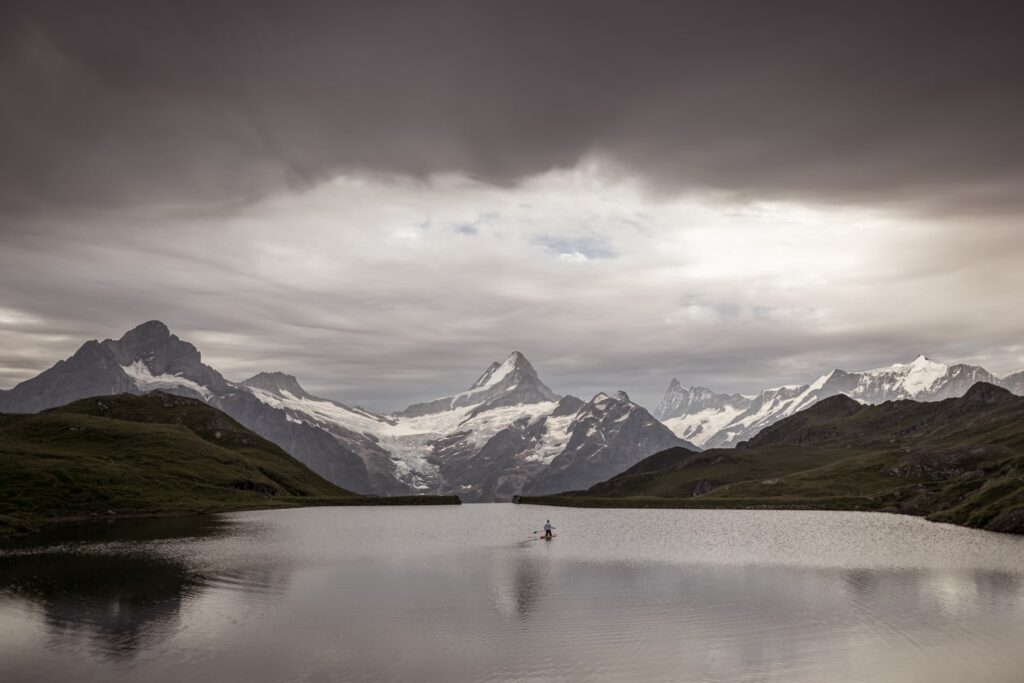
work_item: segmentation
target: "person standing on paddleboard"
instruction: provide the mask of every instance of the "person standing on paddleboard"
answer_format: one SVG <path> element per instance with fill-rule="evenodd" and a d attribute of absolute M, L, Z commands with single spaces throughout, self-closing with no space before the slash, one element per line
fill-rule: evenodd
<path fill-rule="evenodd" d="M 544 530 L 544 538 L 549 539 L 553 537 L 553 533 L 552 532 L 554 528 L 551 524 L 549 519 L 547 520 L 543 528 Z"/>

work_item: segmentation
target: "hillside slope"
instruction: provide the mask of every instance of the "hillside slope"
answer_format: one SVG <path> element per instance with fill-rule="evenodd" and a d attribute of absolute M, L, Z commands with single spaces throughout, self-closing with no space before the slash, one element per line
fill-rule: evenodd
<path fill-rule="evenodd" d="M 261 372 L 241 382 L 231 382 L 203 360 L 199 348 L 173 334 L 164 323 L 152 319 L 123 334 L 120 338 L 85 342 L 74 355 L 10 389 L 0 391 L 0 412 L 32 413 L 93 396 L 146 393 L 155 390 L 197 399 L 226 413 L 250 430 L 273 442 L 325 479 L 354 492 L 379 495 L 456 494 L 465 501 L 507 500 L 524 491 L 545 492 L 589 486 L 663 448 L 694 445 L 674 435 L 623 392 L 599 393 L 590 402 L 552 392 L 523 354 L 514 350 L 503 362 L 493 361 L 466 391 L 419 403 L 390 416 L 307 393 L 296 377 L 282 372 Z"/>
<path fill-rule="evenodd" d="M 360 504 L 387 500 L 362 497 L 324 480 L 269 441 L 248 430 L 227 415 L 195 399 L 155 391 L 143 396 L 125 394 L 85 399 L 37 414 L 0 414 L 0 526 L 29 528 L 55 520 L 81 517 L 223 511 L 234 509 L 322 504 Z"/>
<path fill-rule="evenodd" d="M 931 519 L 1006 532 L 1024 533 L 1024 399 L 989 383 L 977 383 L 962 397 L 931 403 L 901 400 L 868 407 L 844 396 L 834 396 L 771 426 L 735 449 L 717 449 L 696 453 L 682 448 L 658 453 L 622 473 L 583 492 L 527 499 L 523 502 L 592 506 L 742 507 L 880 510 L 927 516 Z"/>
<path fill-rule="evenodd" d="M 970 387 L 979 382 L 994 384 L 1019 395 L 1024 394 L 1023 372 L 1000 379 L 980 366 L 962 364 L 946 365 L 920 355 L 912 361 L 860 372 L 847 372 L 836 368 L 809 384 L 790 385 L 764 390 L 754 395 L 720 394 L 702 387 L 685 388 L 676 378 L 671 381 L 664 397 L 654 414 L 678 435 L 706 449 L 731 447 L 754 436 L 762 429 L 832 396 L 843 394 L 861 403 L 876 404 L 903 399 L 925 402 L 938 401 L 962 396 Z"/>

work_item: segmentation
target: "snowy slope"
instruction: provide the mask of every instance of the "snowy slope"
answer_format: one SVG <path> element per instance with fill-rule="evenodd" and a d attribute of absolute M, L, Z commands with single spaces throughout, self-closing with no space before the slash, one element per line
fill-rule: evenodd
<path fill-rule="evenodd" d="M 921 355 L 908 363 L 897 363 L 881 368 L 851 373 L 836 368 L 807 385 L 791 385 L 764 390 L 755 396 L 743 396 L 736 394 L 718 394 L 700 387 L 685 388 L 673 378 L 656 414 L 678 435 L 706 448 L 730 447 L 750 438 L 765 427 L 808 407 L 827 397 L 844 394 L 864 403 L 874 404 L 890 400 L 909 399 L 924 401 L 932 401 L 961 396 L 975 383 L 981 381 L 1004 385 L 1012 391 L 1024 389 L 1013 375 L 1002 381 L 981 367 L 960 364 L 946 365 Z"/>
<path fill-rule="evenodd" d="M 351 490 L 388 495 L 421 492 L 456 492 L 467 500 L 507 499 L 555 468 L 566 486 L 586 485 L 591 474 L 578 458 L 593 460 L 591 469 L 625 467 L 663 445 L 686 445 L 622 393 L 587 404 L 572 396 L 560 397 L 544 384 L 523 354 L 514 352 L 500 362 L 494 362 L 463 392 L 415 405 L 395 415 L 383 415 L 309 394 L 291 374 L 265 371 L 237 384 L 202 362 L 198 348 L 172 334 L 163 322 L 149 321 L 125 333 L 119 340 L 88 341 L 71 357 L 8 391 L 0 391 L 0 411 L 35 412 L 90 396 L 162 390 L 202 399 L 281 447 L 322 476 Z"/>
<path fill-rule="evenodd" d="M 560 397 L 548 388 L 539 378 L 535 370 L 523 354 L 515 350 L 501 363 L 495 362 L 464 392 L 413 405 L 396 415 L 400 417 L 415 417 L 424 415 L 441 413 L 462 408 L 479 408 L 483 406 L 495 406 L 499 404 L 507 406 L 522 405 L 544 402 L 558 401 Z"/>
<path fill-rule="evenodd" d="M 613 397 L 602 394 L 594 400 L 622 406 L 615 418 L 593 419 L 594 406 L 573 397 L 559 398 L 541 382 L 533 367 L 521 353 L 513 352 L 502 362 L 493 362 L 465 392 L 419 404 L 388 417 L 308 394 L 291 375 L 265 372 L 242 383 L 259 401 L 285 412 L 292 422 L 309 424 L 334 435 L 363 457 L 372 476 L 390 475 L 412 491 L 455 492 L 468 501 L 510 497 L 539 476 L 561 457 L 564 465 L 567 451 L 597 439 L 616 444 L 594 460 L 614 469 L 618 461 L 626 463 L 622 470 L 651 453 L 646 446 L 687 445 L 620 392 Z M 635 426 L 633 436 L 625 437 L 629 417 L 639 410 L 647 417 Z M 561 478 L 569 485 L 583 480 L 573 475 L 574 469 Z M 581 419 L 589 426 L 580 432 Z M 636 444 L 626 442 L 636 437 Z"/>
<path fill-rule="evenodd" d="M 200 399 L 225 412 L 246 427 L 277 444 L 320 475 L 348 489 L 360 492 L 372 492 L 387 486 L 387 480 L 381 480 L 381 486 L 372 481 L 363 460 L 345 442 L 320 429 L 289 418 L 285 412 L 262 403 L 247 388 L 228 381 L 214 369 L 204 364 L 196 347 L 172 334 L 164 324 L 154 320 L 142 324 L 115 339 L 87 341 L 72 357 L 58 362 L 51 368 L 5 392 L 0 392 L 0 412 L 35 412 L 87 397 L 123 393 L 142 393 L 159 390 Z"/>
<path fill-rule="evenodd" d="M 120 367 L 132 381 L 139 392 L 144 393 L 155 390 L 185 392 L 192 392 L 205 401 L 209 401 L 212 397 L 212 391 L 196 382 L 176 374 L 174 375 L 165 373 L 154 375 L 142 359 L 136 359 L 131 363 Z"/>
<path fill-rule="evenodd" d="M 721 431 L 743 412 L 742 407 L 730 405 L 722 408 L 709 408 L 664 420 L 664 424 L 680 437 L 692 442 L 703 448 L 713 436 Z"/>

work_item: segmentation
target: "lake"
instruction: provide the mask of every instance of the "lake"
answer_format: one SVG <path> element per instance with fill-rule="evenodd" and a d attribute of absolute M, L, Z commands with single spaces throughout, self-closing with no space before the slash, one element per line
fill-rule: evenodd
<path fill-rule="evenodd" d="M 120 523 L 59 529 L 0 548 L 0 681 L 245 681 L 646 681 L 1013 682 L 1024 681 L 1024 539 L 882 514 L 833 512 L 686 510 L 597 510 L 492 504 L 451 507 L 313 508 Z M 547 518 L 558 528 L 553 541 L 532 540 Z"/>

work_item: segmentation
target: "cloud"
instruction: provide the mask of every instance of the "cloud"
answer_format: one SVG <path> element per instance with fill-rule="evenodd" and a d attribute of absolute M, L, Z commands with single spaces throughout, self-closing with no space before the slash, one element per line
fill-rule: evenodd
<path fill-rule="evenodd" d="M 506 188 L 454 174 L 419 180 L 396 176 L 344 176 L 301 194 L 276 196 L 224 214 L 144 209 L 81 212 L 72 220 L 36 216 L 0 240 L 0 386 L 8 386 L 71 354 L 85 338 L 116 336 L 141 321 L 159 317 L 201 349 L 209 362 L 236 381 L 260 370 L 287 370 L 315 393 L 385 411 L 465 388 L 489 363 L 515 349 L 523 350 L 554 389 L 586 396 L 620 388 L 653 407 L 670 378 L 737 392 L 810 379 L 834 366 L 861 369 L 913 358 L 919 351 L 947 361 L 981 361 L 999 373 L 1024 368 L 1022 321 L 1014 314 L 1024 275 L 1016 265 L 1024 255 L 1024 239 L 1012 222 L 990 217 L 971 222 L 915 218 L 875 210 L 650 196 L 632 178 L 591 163 L 535 176 Z M 472 240 L 451 228 L 489 216 Z M 588 258 L 580 249 L 597 245 L 615 258 Z M 556 225 L 563 240 L 553 250 L 537 238 L 552 235 Z"/>
<path fill-rule="evenodd" d="M 392 173 L 422 178 L 451 172 L 502 185 L 596 156 L 628 169 L 658 192 L 716 191 L 738 199 L 847 204 L 886 203 L 965 213 L 1018 212 L 1024 171 L 1024 139 L 1017 132 L 1024 115 L 1024 43 L 1018 39 L 1023 9 L 1016 3 L 928 2 L 652 2 L 643 5 L 586 0 L 545 3 L 302 3 L 152 0 L 75 3 L 36 0 L 6 3 L 0 21 L 0 208 L 17 212 L 147 205 L 232 206 L 282 192 L 302 191 L 342 174 Z"/>
<path fill-rule="evenodd" d="M 272 368 L 290 371 L 319 393 L 383 410 L 464 388 L 488 363 L 515 348 L 525 351 L 554 389 L 584 394 L 619 388 L 652 405 L 671 376 L 719 389 L 744 391 L 807 379 L 834 365 L 857 370 L 925 353 L 946 360 L 981 362 L 1001 373 L 1024 367 L 1018 293 L 1024 289 L 1020 220 L 1024 163 L 1021 8 L 1014 3 L 928 2 L 652 2 L 643 4 L 579 0 L 544 3 L 395 3 L 159 1 L 77 3 L 15 0 L 0 11 L 0 385 L 9 386 L 73 352 L 84 338 L 114 336 L 140 321 L 160 317 L 234 379 Z"/>

